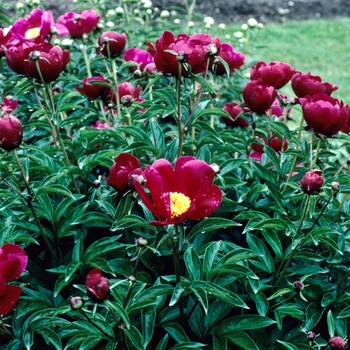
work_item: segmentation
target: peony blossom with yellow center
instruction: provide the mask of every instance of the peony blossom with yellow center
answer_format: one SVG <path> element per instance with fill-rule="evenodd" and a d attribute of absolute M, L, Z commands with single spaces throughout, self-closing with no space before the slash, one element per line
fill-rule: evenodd
<path fill-rule="evenodd" d="M 174 167 L 165 159 L 160 159 L 154 162 L 151 166 L 147 166 L 141 177 L 145 179 L 144 184 L 148 191 L 148 193 L 140 182 L 136 182 L 135 187 L 145 205 L 157 219 L 150 223 L 154 225 L 164 225 L 181 223 L 185 220 L 197 220 L 211 215 L 218 207 L 222 200 L 222 193 L 219 187 L 213 184 L 215 173 L 211 166 L 205 162 L 190 156 L 184 156 L 177 159 Z"/>

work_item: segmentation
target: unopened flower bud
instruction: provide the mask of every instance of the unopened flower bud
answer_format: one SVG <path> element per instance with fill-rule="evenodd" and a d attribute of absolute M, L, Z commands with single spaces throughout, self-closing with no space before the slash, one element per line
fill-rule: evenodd
<path fill-rule="evenodd" d="M 29 60 L 35 61 L 39 60 L 40 56 L 40 52 L 36 50 L 35 50 L 31 52 L 30 52 L 29 56 Z"/>
<path fill-rule="evenodd" d="M 99 188 L 101 184 L 101 182 L 97 179 L 93 181 L 92 186 L 95 188 Z"/>
<path fill-rule="evenodd" d="M 108 279 L 102 276 L 102 273 L 100 269 L 94 269 L 90 270 L 86 278 L 85 284 L 86 288 L 87 294 L 89 298 L 96 302 L 101 302 L 105 300 L 108 296 L 110 292 L 110 288 L 109 284 Z"/>
<path fill-rule="evenodd" d="M 136 280 L 135 276 L 132 275 L 128 277 L 128 280 L 132 282 L 135 282 Z"/>
<path fill-rule="evenodd" d="M 117 7 L 115 10 L 116 14 L 118 14 L 119 15 L 124 13 L 124 9 L 121 7 Z"/>
<path fill-rule="evenodd" d="M 139 247 L 144 247 L 148 245 L 148 240 L 142 237 L 138 237 L 140 238 L 137 238 L 136 243 Z"/>
<path fill-rule="evenodd" d="M 73 310 L 78 310 L 82 308 L 84 304 L 84 303 L 83 299 L 79 296 L 75 296 L 70 299 L 70 306 L 72 309 Z"/>
<path fill-rule="evenodd" d="M 126 106 L 127 106 L 131 105 L 134 100 L 134 98 L 130 95 L 125 95 L 121 97 L 121 103 Z"/>
<path fill-rule="evenodd" d="M 248 19 L 247 24 L 249 27 L 256 27 L 258 24 L 257 20 L 253 18 L 249 18 L 251 19 Z"/>
<path fill-rule="evenodd" d="M 332 181 L 331 186 L 333 190 L 333 191 L 338 192 L 340 190 L 340 186 L 339 182 L 333 182 Z"/>
<path fill-rule="evenodd" d="M 345 350 L 346 344 L 343 338 L 339 336 L 335 336 L 328 340 L 328 345 L 331 350 Z"/>
<path fill-rule="evenodd" d="M 209 44 L 208 47 L 208 55 L 211 56 L 215 56 L 217 54 L 218 50 L 215 44 Z"/>
<path fill-rule="evenodd" d="M 166 18 L 170 16 L 170 12 L 166 10 L 162 10 L 164 11 L 161 11 L 160 16 L 162 18 Z"/>
<path fill-rule="evenodd" d="M 130 188 L 134 187 L 135 182 L 139 182 L 141 184 L 143 183 L 145 179 L 144 178 L 142 175 L 134 174 L 133 174 L 129 176 L 129 181 L 128 179 L 129 185 Z"/>
<path fill-rule="evenodd" d="M 136 69 L 134 72 L 134 77 L 137 78 L 141 78 L 142 76 L 142 71 L 140 69 Z"/>
<path fill-rule="evenodd" d="M 294 291 L 298 293 L 302 291 L 301 290 L 305 289 L 304 288 L 304 286 L 303 282 L 302 282 L 298 280 L 294 282 L 293 285 Z"/>
<path fill-rule="evenodd" d="M 211 166 L 215 173 L 216 174 L 218 174 L 219 173 L 221 169 L 220 170 L 220 166 L 215 163 L 213 163 L 209 166 Z"/>
<path fill-rule="evenodd" d="M 315 340 L 317 336 L 315 332 L 311 331 L 308 331 L 307 333 L 307 337 L 309 341 L 313 341 Z"/>
<path fill-rule="evenodd" d="M 318 169 L 315 169 L 308 171 L 304 176 L 300 182 L 301 187 L 304 192 L 304 193 L 309 194 L 319 193 L 321 190 L 324 180 L 322 176 L 322 170 Z"/>
<path fill-rule="evenodd" d="M 182 63 L 186 63 L 189 59 L 189 55 L 185 52 L 183 51 L 179 51 L 177 56 L 177 60 Z"/>

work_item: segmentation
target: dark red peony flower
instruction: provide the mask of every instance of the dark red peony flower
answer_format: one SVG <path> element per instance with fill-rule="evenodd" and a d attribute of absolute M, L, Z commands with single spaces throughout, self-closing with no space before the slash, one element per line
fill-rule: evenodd
<path fill-rule="evenodd" d="M 164 225 L 180 223 L 187 219 L 192 220 L 200 219 L 210 215 L 217 209 L 222 200 L 222 193 L 219 187 L 212 184 L 215 176 L 213 168 L 205 162 L 189 156 L 178 157 L 174 169 L 167 159 L 160 159 L 154 162 L 151 166 L 147 166 L 142 175 L 145 180 L 145 185 L 149 192 L 148 194 L 139 182 L 135 182 L 135 187 L 141 198 L 146 206 L 157 219 L 150 224 L 156 225 Z"/>
<path fill-rule="evenodd" d="M 100 17 L 94 9 L 88 10 L 76 13 L 72 12 L 68 12 L 58 18 L 58 23 L 64 25 L 68 30 L 71 36 L 75 38 L 80 38 L 84 34 L 89 34 L 96 26 L 99 21 Z"/>
<path fill-rule="evenodd" d="M 22 288 L 18 286 L 8 285 L 7 281 L 8 282 L 14 280 L 19 277 L 27 266 L 28 257 L 25 255 L 25 251 L 20 247 L 14 244 L 6 244 L 0 248 L 0 315 L 6 315 L 11 312 L 13 308 L 17 303 L 20 296 L 22 292 Z"/>
<path fill-rule="evenodd" d="M 99 50 L 103 55 L 107 57 L 114 58 L 120 55 L 121 55 L 125 48 L 126 44 L 126 34 L 124 33 L 120 34 L 114 31 L 109 31 L 102 33 L 102 34 L 99 38 L 98 42 L 99 46 Z"/>
<path fill-rule="evenodd" d="M 174 75 L 178 75 L 178 62 L 187 63 L 191 68 L 192 73 L 195 74 L 200 73 L 205 71 L 207 66 L 207 62 L 208 46 L 202 43 L 201 39 L 196 37 L 191 41 L 191 37 L 186 34 L 180 34 L 175 38 L 173 33 L 169 31 L 165 31 L 161 37 L 156 41 L 155 48 L 152 43 L 147 43 L 150 52 L 154 58 L 154 62 L 158 70 L 161 72 Z M 181 73 L 184 77 L 189 73 L 183 65 Z"/>
<path fill-rule="evenodd" d="M 144 69 L 148 64 L 153 63 L 154 63 L 154 59 L 151 53 L 145 50 L 136 48 L 130 48 L 125 52 L 124 57 L 123 57 L 125 61 L 132 61 L 137 63 L 139 67 L 140 70 L 144 70 Z"/>
<path fill-rule="evenodd" d="M 0 119 L 0 147 L 7 151 L 11 151 L 20 146 L 23 136 L 23 131 L 21 122 L 13 115 L 6 115 Z"/>
<path fill-rule="evenodd" d="M 132 84 L 129 82 L 125 82 L 118 85 L 118 89 L 119 101 L 121 104 L 122 102 L 123 97 L 127 96 L 129 98 L 131 97 L 133 101 L 141 102 L 144 100 L 140 98 L 141 91 L 142 91 L 140 86 L 139 85 L 134 88 Z M 115 92 L 111 89 L 109 96 L 110 100 L 116 105 L 116 97 Z"/>
<path fill-rule="evenodd" d="M 275 99 L 276 95 L 276 91 L 274 87 L 269 85 L 264 84 L 261 80 L 254 80 L 248 82 L 244 87 L 242 92 L 244 101 L 247 107 L 253 111 L 259 113 L 265 113 L 266 110 L 270 108 Z"/>
<path fill-rule="evenodd" d="M 312 194 L 319 193 L 321 190 L 322 186 L 324 182 L 324 179 L 322 175 L 322 170 L 318 169 L 315 169 L 308 171 L 301 180 L 300 183 L 302 189 L 304 193 L 308 194 Z"/>
<path fill-rule="evenodd" d="M 131 177 L 134 175 L 141 175 L 142 171 L 140 162 L 138 158 L 127 153 L 122 153 L 115 159 L 115 163 L 112 166 L 109 173 L 109 178 L 105 178 L 105 181 L 111 186 L 121 193 L 125 193 L 133 187 L 134 182 Z"/>
<path fill-rule="evenodd" d="M 86 278 L 85 284 L 87 292 L 87 294 L 89 298 L 96 302 L 101 302 L 105 300 L 109 295 L 110 291 L 110 286 L 107 278 L 103 277 L 100 269 L 94 269 L 90 270 Z"/>
<path fill-rule="evenodd" d="M 8 97 L 4 97 L 4 102 L 1 104 L 0 105 L 1 111 L 2 109 L 2 114 L 6 115 L 11 113 L 17 108 L 18 104 L 18 100 L 13 98 L 12 96 L 6 96 Z"/>
<path fill-rule="evenodd" d="M 307 125 L 317 133 L 330 137 L 340 131 L 347 122 L 348 120 L 348 107 L 343 102 L 329 96 L 329 95 L 323 93 L 321 94 L 317 94 L 312 97 L 307 95 L 305 98 L 299 98 L 299 101 L 302 107 L 302 111 Z"/>
<path fill-rule="evenodd" d="M 273 86 L 277 89 L 281 88 L 288 83 L 296 71 L 288 64 L 283 62 L 272 62 L 268 64 L 264 62 L 258 62 L 256 65 L 251 67 L 251 72 L 250 76 L 251 80 L 257 80 L 261 79 L 264 85 L 265 84 Z"/>
<path fill-rule="evenodd" d="M 83 79 L 82 82 L 83 87 L 75 86 L 75 89 L 86 96 L 90 99 L 94 100 L 99 98 L 103 100 L 106 100 L 111 91 L 111 85 L 110 87 L 111 82 L 103 77 L 104 76 L 96 76 L 94 77 L 88 77 Z M 100 82 L 103 84 L 98 84 Z"/>
<path fill-rule="evenodd" d="M 319 76 L 314 76 L 310 74 L 310 72 L 303 74 L 300 72 L 296 72 L 293 76 L 291 81 L 291 85 L 293 90 L 297 97 L 301 98 L 307 95 L 313 96 L 317 94 L 323 93 L 329 95 L 331 95 L 333 91 L 337 90 L 339 86 L 333 85 L 327 82 L 323 82 Z"/>
<path fill-rule="evenodd" d="M 221 119 L 227 126 L 236 127 L 236 126 L 245 127 L 249 126 L 249 122 L 246 120 L 237 116 L 241 113 L 244 112 L 244 108 L 239 105 L 240 104 L 234 102 L 232 103 L 226 103 L 223 108 L 223 110 L 227 112 L 231 117 L 233 119 L 225 118 L 227 117 L 222 117 Z"/>
<path fill-rule="evenodd" d="M 220 57 L 227 63 L 229 68 L 229 72 L 232 72 L 238 69 L 242 66 L 244 65 L 245 59 L 245 55 L 239 52 L 234 51 L 234 49 L 231 44 L 226 43 L 222 43 L 220 53 L 217 55 Z M 226 71 L 224 65 L 219 61 L 218 60 L 215 64 L 215 59 L 212 59 L 209 66 L 211 71 L 216 73 L 218 75 L 222 75 L 226 74 Z M 213 65 L 214 62 L 215 68 Z"/>
<path fill-rule="evenodd" d="M 345 350 L 346 347 L 346 343 L 342 337 L 338 336 L 335 336 L 328 340 L 328 345 L 330 349 L 331 350 Z"/>
<path fill-rule="evenodd" d="M 15 44 L 17 42 L 13 42 L 13 37 L 12 33 L 8 32 L 5 35 L 2 28 L 0 28 L 0 58 L 3 57 L 5 57 L 6 54 L 5 53 L 6 48 L 8 48 Z"/>

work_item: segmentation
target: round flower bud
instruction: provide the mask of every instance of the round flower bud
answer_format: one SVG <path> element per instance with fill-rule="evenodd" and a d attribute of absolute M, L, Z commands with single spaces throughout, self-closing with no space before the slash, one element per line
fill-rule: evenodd
<path fill-rule="evenodd" d="M 92 186 L 95 188 L 99 188 L 101 184 L 101 182 L 97 179 L 93 181 Z"/>
<path fill-rule="evenodd" d="M 128 280 L 132 282 L 136 282 L 136 280 L 135 276 L 132 275 L 128 277 Z"/>
<path fill-rule="evenodd" d="M 302 291 L 301 290 L 305 289 L 304 288 L 304 286 L 303 282 L 302 282 L 298 280 L 294 282 L 293 285 L 294 291 L 298 293 Z"/>
<path fill-rule="evenodd" d="M 137 78 L 141 78 L 142 76 L 142 71 L 140 69 L 136 69 L 134 72 L 134 77 Z"/>
<path fill-rule="evenodd" d="M 333 190 L 333 191 L 338 192 L 340 190 L 340 186 L 339 182 L 333 182 L 332 181 L 331 186 Z"/>
<path fill-rule="evenodd" d="M 216 174 L 218 174 L 219 173 L 221 169 L 220 170 L 220 166 L 215 163 L 213 163 L 209 166 L 211 166 L 215 173 Z"/>
<path fill-rule="evenodd" d="M 214 19 L 211 17 L 208 16 L 204 18 L 203 21 L 204 23 L 212 25 L 215 23 Z"/>
<path fill-rule="evenodd" d="M 124 9 L 121 7 L 117 7 L 115 10 L 116 14 L 118 14 L 119 15 L 124 13 Z"/>
<path fill-rule="evenodd" d="M 190 28 L 194 27 L 195 23 L 193 21 L 189 21 L 188 23 L 188 27 Z"/>
<path fill-rule="evenodd" d="M 248 25 L 246 24 L 242 24 L 241 27 L 241 29 L 245 31 L 246 30 L 248 29 Z"/>
<path fill-rule="evenodd" d="M 83 299 L 79 296 L 75 296 L 70 299 L 70 306 L 72 310 L 78 310 L 82 308 L 84 304 L 84 303 Z"/>
<path fill-rule="evenodd" d="M 110 287 L 107 278 L 103 277 L 100 269 L 94 269 L 90 270 L 86 278 L 85 284 L 86 288 L 87 294 L 89 298 L 96 302 L 101 302 L 105 300 L 108 296 L 110 292 Z"/>
<path fill-rule="evenodd" d="M 226 27 L 225 23 L 221 23 L 218 25 L 219 29 L 223 29 L 222 30 L 226 28 Z"/>
<path fill-rule="evenodd" d="M 256 27 L 258 24 L 259 23 L 255 20 L 257 19 L 251 18 L 249 19 L 248 19 L 247 23 L 249 27 Z"/>
<path fill-rule="evenodd" d="M 148 243 L 147 239 L 143 238 L 144 237 L 139 237 L 138 239 L 137 237 L 136 244 L 140 247 L 144 247 L 148 245 Z"/>
<path fill-rule="evenodd" d="M 346 346 L 346 344 L 343 338 L 339 336 L 335 336 L 328 340 L 328 345 L 330 349 L 331 350 L 345 350 Z"/>
<path fill-rule="evenodd" d="M 181 23 L 180 19 L 174 19 L 173 23 L 176 24 L 180 24 Z"/>
<path fill-rule="evenodd" d="M 36 50 L 35 50 L 31 52 L 30 52 L 29 56 L 29 60 L 35 61 L 39 60 L 40 56 L 40 52 Z"/>
<path fill-rule="evenodd" d="M 134 98 L 130 95 L 125 95 L 121 97 L 121 103 L 126 106 L 130 106 L 134 100 Z"/>
<path fill-rule="evenodd" d="M 182 63 L 186 63 L 189 59 L 189 55 L 185 52 L 183 51 L 179 51 L 177 56 L 177 60 Z"/>
<path fill-rule="evenodd" d="M 307 332 L 307 337 L 309 341 L 314 341 L 316 339 L 317 335 L 314 333 L 316 332 L 310 331 Z"/>
<path fill-rule="evenodd" d="M 11 151 L 20 146 L 23 136 L 23 130 L 21 122 L 13 115 L 6 115 L 0 119 L 0 147 L 7 151 Z"/>
<path fill-rule="evenodd" d="M 323 184 L 324 180 L 322 176 L 322 170 L 318 169 L 315 169 L 308 171 L 304 176 L 300 182 L 301 187 L 304 193 L 309 194 L 316 194 L 320 192 Z"/>
<path fill-rule="evenodd" d="M 166 10 L 162 10 L 164 11 L 161 11 L 160 16 L 162 18 L 166 18 L 170 16 L 170 12 Z"/>

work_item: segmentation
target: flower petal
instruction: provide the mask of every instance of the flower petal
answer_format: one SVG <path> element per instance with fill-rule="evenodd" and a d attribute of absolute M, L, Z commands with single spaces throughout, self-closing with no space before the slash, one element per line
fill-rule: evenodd
<path fill-rule="evenodd" d="M 11 312 L 14 307 L 18 301 L 19 297 L 20 296 L 22 292 L 22 288 L 18 286 L 16 286 L 8 285 L 5 293 L 0 296 L 0 315 L 6 315 Z"/>

